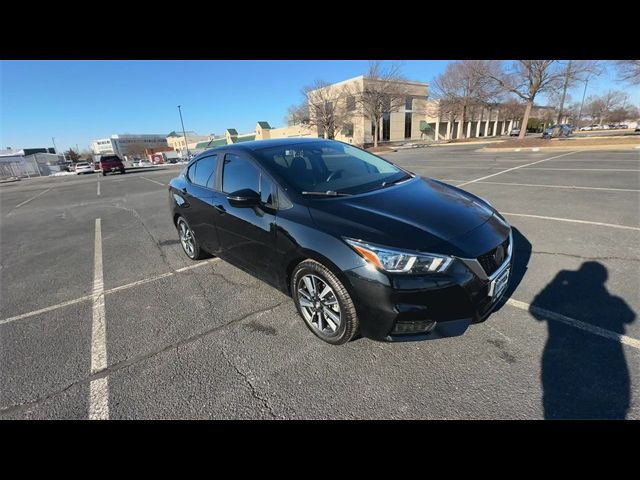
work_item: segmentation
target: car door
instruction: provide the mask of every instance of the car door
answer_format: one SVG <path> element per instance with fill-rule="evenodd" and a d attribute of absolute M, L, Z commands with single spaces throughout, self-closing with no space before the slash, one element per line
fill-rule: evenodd
<path fill-rule="evenodd" d="M 219 242 L 215 222 L 216 215 L 212 203 L 217 167 L 218 155 L 214 154 L 200 158 L 190 165 L 185 174 L 186 180 L 179 194 L 187 204 L 183 209 L 184 215 L 201 246 L 207 251 L 213 253 L 219 249 Z"/>
<path fill-rule="evenodd" d="M 271 283 L 275 280 L 275 274 L 270 267 L 274 252 L 276 233 L 276 217 L 275 184 L 252 160 L 240 153 L 226 153 L 220 167 L 220 192 L 214 193 L 214 206 L 216 210 L 216 226 L 220 243 L 220 255 L 236 265 Z M 261 200 L 259 205 L 251 207 L 235 207 L 228 201 L 229 194 L 244 189 L 250 189 L 260 194 Z"/>

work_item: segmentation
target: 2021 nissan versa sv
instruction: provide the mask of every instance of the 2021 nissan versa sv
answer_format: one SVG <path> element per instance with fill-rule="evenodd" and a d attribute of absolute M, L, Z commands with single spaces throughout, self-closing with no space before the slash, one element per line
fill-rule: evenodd
<path fill-rule="evenodd" d="M 364 150 L 337 141 L 313 139 L 285 139 L 245 142 L 211 149 L 196 156 L 169 185 L 171 211 L 184 252 L 193 260 L 214 254 L 292 296 L 302 318 L 313 333 L 330 344 L 344 344 L 359 332 L 364 336 L 380 340 L 430 339 L 462 334 L 470 324 L 485 320 L 507 288 L 512 261 L 512 234 L 507 221 L 483 199 L 434 179 L 420 177 Z"/>

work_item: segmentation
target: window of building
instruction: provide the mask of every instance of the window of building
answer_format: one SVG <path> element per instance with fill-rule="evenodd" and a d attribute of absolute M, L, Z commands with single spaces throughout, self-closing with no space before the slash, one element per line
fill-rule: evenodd
<path fill-rule="evenodd" d="M 412 113 L 406 111 L 405 116 L 405 133 L 404 135 L 405 139 L 411 138 L 412 133 Z"/>
<path fill-rule="evenodd" d="M 354 111 L 356 108 L 356 104 L 355 97 L 351 95 L 346 97 L 346 108 L 348 112 Z"/>
<path fill-rule="evenodd" d="M 412 110 L 412 101 L 413 101 L 412 97 L 407 97 L 406 100 L 405 106 L 405 110 L 409 110 L 408 111 Z"/>
<path fill-rule="evenodd" d="M 389 141 L 390 139 L 390 114 L 391 113 L 387 112 L 383 114 L 382 123 L 382 140 L 385 141 Z"/>
<path fill-rule="evenodd" d="M 259 173 L 257 169 L 252 163 L 245 159 L 234 154 L 226 154 L 224 162 L 222 190 L 226 193 L 230 193 L 244 189 L 250 189 L 259 192 Z"/>
<path fill-rule="evenodd" d="M 349 124 L 345 124 L 344 128 L 341 131 L 342 135 L 346 136 L 347 137 L 353 137 L 354 125 L 353 123 L 347 123 Z"/>

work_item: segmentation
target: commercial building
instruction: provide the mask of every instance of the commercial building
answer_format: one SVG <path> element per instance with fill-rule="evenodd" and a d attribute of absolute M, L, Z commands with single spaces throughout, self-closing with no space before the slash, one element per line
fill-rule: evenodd
<path fill-rule="evenodd" d="M 108 138 L 93 140 L 91 147 L 94 154 L 103 155 L 116 154 L 124 160 L 131 160 L 135 157 L 142 157 L 146 148 L 168 147 L 166 134 L 115 134 Z"/>
<path fill-rule="evenodd" d="M 186 156 L 187 147 L 190 150 L 194 150 L 197 144 L 201 142 L 208 141 L 215 137 L 212 135 L 199 135 L 192 131 L 185 132 L 186 134 L 186 144 L 185 142 L 185 134 L 173 130 L 166 138 L 167 144 L 175 151 L 181 154 L 181 156 Z"/>

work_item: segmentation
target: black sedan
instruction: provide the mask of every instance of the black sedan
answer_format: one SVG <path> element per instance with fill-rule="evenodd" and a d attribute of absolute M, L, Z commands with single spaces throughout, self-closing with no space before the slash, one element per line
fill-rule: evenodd
<path fill-rule="evenodd" d="M 380 340 L 432 339 L 462 334 L 470 324 L 484 321 L 506 290 L 513 260 L 511 230 L 505 219 L 483 199 L 431 178 L 422 178 L 364 150 L 337 141 L 313 139 L 286 139 L 245 142 L 211 149 L 196 156 L 169 185 L 171 212 L 184 252 L 193 260 L 214 254 L 290 295 L 311 332 L 331 344 L 343 344 L 358 334 Z"/>

